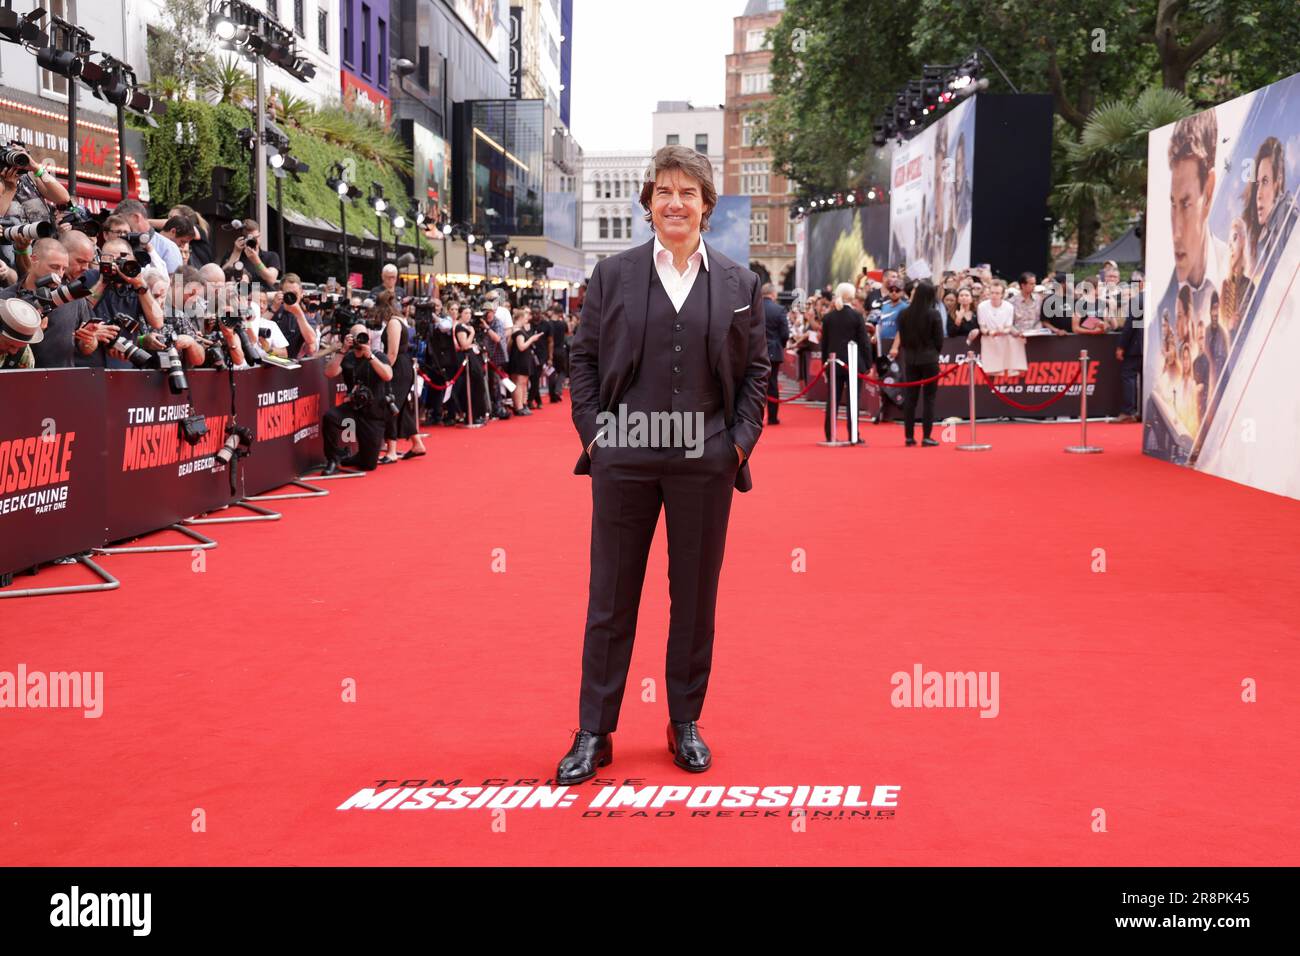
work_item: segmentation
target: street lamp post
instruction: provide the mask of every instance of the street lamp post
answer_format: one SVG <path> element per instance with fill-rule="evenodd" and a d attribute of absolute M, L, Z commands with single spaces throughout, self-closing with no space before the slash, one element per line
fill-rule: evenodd
<path fill-rule="evenodd" d="M 387 208 L 387 203 L 384 197 L 382 185 L 377 182 L 372 182 L 369 199 L 376 215 L 378 234 L 378 246 L 379 266 L 381 277 L 382 273 L 384 254 L 383 227 L 383 214 Z"/>

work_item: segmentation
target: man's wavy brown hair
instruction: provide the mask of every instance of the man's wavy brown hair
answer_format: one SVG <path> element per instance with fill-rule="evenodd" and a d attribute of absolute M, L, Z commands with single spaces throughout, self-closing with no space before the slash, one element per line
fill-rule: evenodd
<path fill-rule="evenodd" d="M 646 177 L 641 189 L 639 200 L 645 211 L 645 222 L 653 224 L 651 205 L 654 188 L 660 173 L 668 170 L 679 169 L 699 183 L 704 204 L 700 227 L 702 232 L 708 230 L 710 216 L 717 204 L 718 196 L 713 180 L 713 170 L 708 158 L 692 149 L 678 145 L 667 145 L 658 150 L 647 168 Z"/>

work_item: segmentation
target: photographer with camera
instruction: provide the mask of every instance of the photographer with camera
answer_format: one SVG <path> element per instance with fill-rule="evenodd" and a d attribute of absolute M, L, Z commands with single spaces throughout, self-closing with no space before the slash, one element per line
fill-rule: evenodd
<path fill-rule="evenodd" d="M 0 299 L 21 298 L 38 308 L 43 314 L 42 326 L 43 338 L 31 348 L 38 368 L 73 368 L 76 350 L 74 334 L 77 328 L 91 319 L 90 306 L 85 297 L 89 290 L 84 288 L 70 289 L 63 287 L 63 277 L 68 264 L 68 256 L 63 246 L 56 238 L 40 238 L 31 246 L 27 269 L 21 281 L 0 291 Z M 50 298 L 52 289 L 56 298 Z M 65 299 L 63 291 L 69 292 Z"/>
<path fill-rule="evenodd" d="M 66 204 L 71 200 L 66 189 L 44 165 L 34 161 L 21 141 L 11 139 L 5 148 L 0 148 L 0 215 L 20 218 L 27 222 L 44 221 L 54 222 L 51 206 Z"/>
<path fill-rule="evenodd" d="M 280 284 L 280 305 L 270 313 L 270 319 L 279 329 L 287 343 L 287 356 L 295 360 L 313 355 L 316 351 L 318 334 L 307 314 L 306 307 L 309 303 L 304 300 L 301 279 L 296 273 L 286 273 Z"/>
<path fill-rule="evenodd" d="M 155 231 L 150 224 L 144 204 L 138 200 L 126 199 L 119 203 L 114 210 L 114 215 L 125 219 L 131 230 L 124 238 L 129 244 L 133 252 L 138 249 L 148 256 L 152 265 L 170 276 L 182 266 L 182 258 L 179 249 L 171 239 Z"/>
<path fill-rule="evenodd" d="M 278 255 L 271 250 L 260 250 L 260 228 L 256 222 L 251 220 L 234 220 L 229 226 L 240 231 L 241 235 L 235 239 L 234 245 L 224 265 L 228 273 L 239 265 L 250 281 L 256 281 L 268 287 L 276 285 L 281 265 Z"/>
<path fill-rule="evenodd" d="M 122 239 L 110 239 L 101 250 L 98 276 L 88 270 L 82 277 L 72 276 L 71 271 L 64 277 L 93 281 L 89 299 L 94 318 L 77 331 L 80 354 L 77 364 L 105 368 L 129 368 L 144 367 L 139 361 L 128 363 L 121 351 L 111 348 L 119 335 L 122 315 L 144 323 L 134 344 L 150 352 L 162 352 L 168 348 L 168 337 L 155 334 L 164 328 L 164 313 L 160 302 L 152 294 L 146 277 L 127 242 Z M 61 240 L 66 245 L 79 245 L 81 233 L 72 232 Z M 166 279 L 161 270 L 153 270 L 155 277 Z M 69 259 L 79 263 L 83 257 L 78 253 Z M 92 348 L 87 337 L 97 340 Z"/>
<path fill-rule="evenodd" d="M 348 401 L 329 410 L 321 420 L 326 462 L 322 475 L 334 474 L 342 464 L 365 471 L 375 470 L 384 441 L 385 425 L 390 413 L 388 384 L 393 378 L 393 371 L 386 355 L 373 349 L 370 331 L 363 324 L 355 323 L 343 339 L 342 350 L 325 366 L 326 378 L 337 378 L 341 373 L 350 393 Z M 343 436 L 350 423 L 353 427 L 358 448 L 356 455 L 343 459 Z"/>

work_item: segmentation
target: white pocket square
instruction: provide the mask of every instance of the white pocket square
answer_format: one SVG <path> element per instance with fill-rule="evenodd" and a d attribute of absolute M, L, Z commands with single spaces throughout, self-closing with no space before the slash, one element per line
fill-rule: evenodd
<path fill-rule="evenodd" d="M 746 305 L 739 308 L 733 310 L 733 313 L 739 313 L 750 309 L 751 305 Z"/>

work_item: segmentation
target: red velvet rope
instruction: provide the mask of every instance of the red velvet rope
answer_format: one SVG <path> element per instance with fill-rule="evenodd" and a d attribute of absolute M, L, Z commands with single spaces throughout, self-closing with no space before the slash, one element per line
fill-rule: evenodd
<path fill-rule="evenodd" d="M 908 382 L 900 382 L 883 380 L 874 375 L 858 373 L 860 379 L 876 382 L 884 387 L 916 387 L 935 382 L 944 377 L 954 374 L 960 366 L 954 366 L 929 378 Z"/>
<path fill-rule="evenodd" d="M 824 365 L 821 370 L 816 375 L 812 377 L 806 387 L 796 394 L 785 398 L 777 398 L 776 401 L 782 403 L 793 401 L 801 397 L 813 388 L 813 387 L 826 372 L 829 366 Z"/>
<path fill-rule="evenodd" d="M 445 390 L 451 388 L 464 371 L 466 365 L 462 364 L 451 380 L 444 384 L 435 383 L 424 371 L 418 372 L 431 389 L 438 390 Z"/>
<path fill-rule="evenodd" d="M 1077 367 L 1073 378 L 1065 384 L 1061 391 L 1043 402 L 1030 405 L 1023 404 L 1003 394 L 992 382 L 988 375 L 979 364 L 975 364 L 980 374 L 985 379 L 984 383 L 998 399 L 1015 408 L 1026 411 L 1036 411 L 1044 409 L 1062 399 L 1071 388 L 1078 384 L 1079 374 Z"/>

